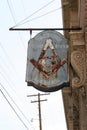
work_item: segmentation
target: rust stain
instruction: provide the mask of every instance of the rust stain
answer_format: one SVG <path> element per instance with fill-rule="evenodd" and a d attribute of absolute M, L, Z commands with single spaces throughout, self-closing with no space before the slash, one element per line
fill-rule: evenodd
<path fill-rule="evenodd" d="M 53 74 L 57 73 L 57 72 L 61 66 L 62 67 L 66 62 L 66 59 L 63 59 L 61 60 L 58 55 L 52 43 L 52 39 L 47 39 L 45 44 L 42 50 L 38 59 L 38 61 L 37 61 L 34 59 L 30 59 L 30 61 L 34 66 L 35 67 L 39 70 L 39 74 L 38 78 L 40 79 L 40 74 L 41 72 L 43 76 L 47 79 L 49 79 Z M 51 50 L 53 55 L 51 56 L 47 56 L 45 55 L 48 49 L 49 47 L 50 49 Z"/>

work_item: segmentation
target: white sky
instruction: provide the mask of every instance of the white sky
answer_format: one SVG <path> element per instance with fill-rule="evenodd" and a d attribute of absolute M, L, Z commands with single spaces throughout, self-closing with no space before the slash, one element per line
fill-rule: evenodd
<path fill-rule="evenodd" d="M 33 100 L 37 100 L 37 97 L 27 97 L 27 95 L 35 94 L 39 94 L 37 92 L 44 93 L 39 91 L 32 87 L 27 87 L 27 83 L 25 81 L 26 66 L 27 58 L 27 52 L 28 42 L 30 38 L 30 35 L 28 31 L 23 32 L 13 31 L 9 31 L 9 28 L 15 25 L 21 21 L 22 20 L 34 13 L 34 15 L 33 15 L 27 19 L 27 23 L 17 26 L 20 27 L 31 27 L 31 28 L 35 27 L 39 28 L 43 27 L 44 28 L 48 27 L 51 28 L 58 27 L 62 27 L 62 23 L 61 6 L 60 0 L 8 0 L 1 0 L 0 3 L 0 89 L 3 93 L 3 95 L 0 91 L 0 129 L 3 130 L 26 130 L 25 124 L 27 126 L 29 130 L 38 130 L 39 128 L 38 113 L 38 104 L 36 103 L 30 103 L 32 99 Z M 62 100 L 61 89 L 60 91 L 54 92 L 49 95 L 45 96 L 42 96 L 41 99 L 47 99 L 47 101 L 41 103 L 42 123 L 42 129 L 45 130 L 66 130 L 66 127 L 65 118 Z M 36 35 L 39 32 L 33 32 L 32 36 Z M 14 108 L 18 115 L 18 116 L 15 114 L 12 108 Z M 6 100 L 6 99 L 10 102 L 10 106 Z M 44 8 L 41 10 L 38 10 L 43 7 L 44 5 Z M 45 6 L 46 4 L 47 6 L 48 2 L 49 4 L 46 8 Z M 22 122 L 18 119 L 20 118 L 23 122 Z M 40 17 L 38 16 L 44 16 L 42 17 L 38 18 Z M 37 11 L 37 13 L 33 12 Z M 20 111 L 21 109 L 22 113 Z M 46 14 L 48 15 L 43 15 Z"/>

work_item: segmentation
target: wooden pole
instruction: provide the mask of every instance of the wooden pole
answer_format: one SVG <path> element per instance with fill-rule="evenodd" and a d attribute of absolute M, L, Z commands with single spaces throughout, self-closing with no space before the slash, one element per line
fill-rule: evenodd
<path fill-rule="evenodd" d="M 36 101 L 31 101 L 31 103 L 35 103 L 38 102 L 38 106 L 39 114 L 39 126 L 40 130 L 42 130 L 42 124 L 41 111 L 41 103 L 39 102 L 46 101 L 47 101 L 47 99 L 43 100 L 40 99 L 40 96 L 47 95 L 49 95 L 49 93 L 47 94 L 42 94 L 39 93 L 34 95 L 29 95 L 26 97 L 37 96 L 38 96 L 38 100 Z"/>
<path fill-rule="evenodd" d="M 42 130 L 42 120 L 41 115 L 41 111 L 40 98 L 40 93 L 38 93 L 38 102 L 39 114 L 39 118 L 40 130 Z"/>

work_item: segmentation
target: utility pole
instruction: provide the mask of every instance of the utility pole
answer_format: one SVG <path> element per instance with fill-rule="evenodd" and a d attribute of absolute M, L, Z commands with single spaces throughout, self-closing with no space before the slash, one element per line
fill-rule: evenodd
<path fill-rule="evenodd" d="M 41 102 L 43 101 L 47 101 L 47 99 L 42 100 L 41 101 L 40 96 L 46 95 L 50 95 L 48 94 L 43 94 L 37 93 L 39 94 L 31 95 L 27 95 L 27 97 L 36 96 L 38 96 L 38 100 L 32 101 L 31 102 L 31 103 L 35 103 L 38 102 L 38 106 L 39 114 L 39 126 L 40 130 L 42 130 L 42 124 L 41 111 Z"/>

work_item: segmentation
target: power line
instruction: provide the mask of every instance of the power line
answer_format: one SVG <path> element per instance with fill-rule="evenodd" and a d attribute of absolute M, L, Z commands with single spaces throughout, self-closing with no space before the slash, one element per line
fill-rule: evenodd
<path fill-rule="evenodd" d="M 2 71 L 0 71 L 0 75 L 2 76 L 5 81 L 6 83 L 7 81 L 7 83 L 12 90 L 13 90 L 17 97 L 17 94 L 13 87 L 13 86 L 17 87 L 16 86 L 15 82 L 14 83 L 12 79 L 11 78 L 11 77 L 8 76 L 10 75 L 7 75 L 3 67 L 0 65 L 0 67 Z M 16 79 L 15 79 L 14 77 L 15 81 L 17 81 Z M 8 79 L 9 77 L 10 79 Z M 10 71 L 9 70 L 9 72 L 10 72 Z M 18 96 L 18 98 L 19 98 L 19 97 Z"/>
<path fill-rule="evenodd" d="M 1 42 L 0 41 L 0 46 L 2 49 L 5 55 L 8 59 L 10 65 L 11 65 L 13 71 L 14 69 L 14 73 L 16 73 L 17 74 L 16 70 L 14 66 L 14 64 L 10 58 L 7 52 Z M 8 66 L 8 68 L 9 68 L 9 67 Z"/>
<path fill-rule="evenodd" d="M 13 71 L 12 70 L 15 70 L 11 68 L 13 66 L 10 66 L 7 64 L 6 63 L 1 56 L 0 59 L 3 64 L 4 67 L 5 65 L 6 70 L 8 67 L 9 73 L 11 71 L 11 75 Z M 16 74 L 15 71 L 14 72 L 14 74 Z M 10 63 L 10 65 L 11 65 L 11 64 Z M 1 65 L 0 64 L 0 66 L 1 66 Z M 15 76 L 16 76 L 17 75 L 15 75 Z"/>
<path fill-rule="evenodd" d="M 49 14 L 53 13 L 61 8 L 57 8 L 57 9 L 52 10 L 46 13 L 41 15 L 28 20 L 19 24 L 20 25 L 22 25 L 28 22 L 30 22 L 34 20 L 36 20 Z M 19 26 L 17 25 L 18 26 L 13 26 L 13 28 Z"/>
<path fill-rule="evenodd" d="M 22 111 L 15 102 L 10 95 L 3 85 L 0 83 L 1 86 L 7 94 L 8 96 L 12 101 L 20 112 L 29 124 L 31 125 L 29 121 Z"/>
<path fill-rule="evenodd" d="M 13 7 L 11 3 L 11 6 L 10 6 L 9 0 L 7 0 L 7 2 L 11 15 L 12 16 L 13 20 L 16 25 L 16 20 L 13 12 Z M 20 37 L 20 39 L 23 45 L 23 48 L 25 48 L 23 41 L 22 41 L 22 38 L 21 36 L 20 33 L 18 33 Z M 10 2 L 12 2 L 10 1 Z M 12 7 L 12 8 L 11 7 Z"/>
<path fill-rule="evenodd" d="M 10 95 L 3 85 L 0 83 L 1 86 L 7 94 L 12 101 L 15 105 L 19 111 L 20 111 L 23 116 L 27 121 L 30 125 L 30 122 L 29 121 L 22 111 L 15 102 Z M 8 84 L 10 86 L 9 82 L 0 71 L 1 76 L 5 79 L 5 80 Z M 16 93 L 14 89 L 13 90 L 11 86 L 10 88 Z"/>
<path fill-rule="evenodd" d="M 74 1 L 75 0 L 72 0 L 71 4 L 65 5 L 64 7 L 62 6 L 56 9 L 50 11 L 46 13 L 36 17 L 32 18 L 28 20 L 27 19 L 29 18 L 38 12 L 46 7 L 50 4 L 56 0 L 53 0 L 47 4 L 33 13 L 25 18 L 25 19 L 22 20 L 14 26 L 11 28 L 15 28 L 16 27 L 24 24 L 31 21 L 36 20 L 44 16 L 54 12 L 60 9 L 70 7 L 71 5 Z M 28 21 L 25 21 L 26 19 Z"/>
<path fill-rule="evenodd" d="M 48 6 L 56 0 L 53 0 L 51 1 L 37 10 L 25 18 L 19 22 L 14 26 L 13 27 L 13 28 L 19 26 L 21 24 L 26 20 L 36 14 L 40 11 Z"/>
<path fill-rule="evenodd" d="M 29 128 L 27 126 L 18 114 L 15 109 L 9 101 L 1 89 L 0 90 L 3 96 L 10 106 L 16 115 L 25 127 L 27 130 L 29 130 Z"/>
<path fill-rule="evenodd" d="M 24 12 L 24 16 L 26 13 L 26 11 L 24 6 L 24 2 L 21 0 L 21 4 L 23 8 Z"/>
<path fill-rule="evenodd" d="M 16 103 L 8 92 L 2 84 L 0 83 L 1 86 L 8 96 L 14 104 L 16 107 L 20 112 L 26 121 L 31 125 L 31 124 L 28 119 L 19 107 Z M 5 80 L 8 84 L 9 86 L 12 86 L 9 82 L 5 77 L 1 71 L 0 73 L 1 75 Z M 10 88 L 16 93 L 16 91 L 11 87 Z M 8 77 L 8 76 L 7 75 L 7 77 Z M 11 82 L 11 81 L 10 80 L 10 82 Z M 12 82 L 12 84 L 13 84 L 13 83 Z M 33 128 L 33 127 L 32 126 L 32 128 Z"/>
<path fill-rule="evenodd" d="M 16 21 L 14 15 L 12 11 L 12 9 L 10 5 L 9 0 L 7 0 L 7 2 L 10 12 L 15 23 L 16 25 Z"/>
<path fill-rule="evenodd" d="M 10 85 L 11 81 L 10 80 L 10 84 L 9 82 L 6 78 L 2 72 L 0 72 L 0 74 L 8 84 L 10 86 L 11 84 Z M 14 87 L 9 87 L 15 92 L 16 93 L 14 89 L 12 88 Z M 1 66 L 0 65 L 0 67 L 1 67 Z M 13 85 L 13 82 L 12 83 Z"/>
<path fill-rule="evenodd" d="M 6 64 L 6 63 L 1 56 L 0 58 L 2 62 L 1 63 L 3 63 L 3 65 L 0 64 L 0 66 L 2 70 L 2 72 L 0 71 L 0 73 L 4 78 L 6 81 L 9 84 L 8 80 L 7 80 L 10 76 L 12 74 L 12 72 L 14 72 L 13 74 L 15 74 L 14 77 L 12 75 L 11 78 L 10 78 L 11 80 L 10 80 L 10 83 L 11 83 L 11 81 L 13 81 L 12 79 L 14 79 L 14 81 L 16 81 L 17 83 L 18 79 L 16 79 L 18 74 L 16 70 L 14 64 L 10 58 L 6 50 L 3 46 L 0 41 L 0 46 L 5 56 L 6 56 L 6 58 L 9 64 Z M 7 73 L 5 71 L 7 69 L 7 71 L 9 71 L 10 74 L 10 71 L 11 71 L 11 74 L 10 75 L 7 75 Z M 12 85 L 14 86 L 13 82 L 12 82 Z M 11 65 L 9 66 L 9 65 Z M 4 69 L 4 68 L 6 68 Z M 3 72 L 3 74 L 2 73 Z M 4 75 L 4 74 L 6 74 Z M 7 77 L 5 78 L 5 77 Z M 8 68 L 8 69 L 7 68 Z M 7 76 L 6 75 L 7 75 Z M 12 87 L 11 88 L 12 88 Z"/>

